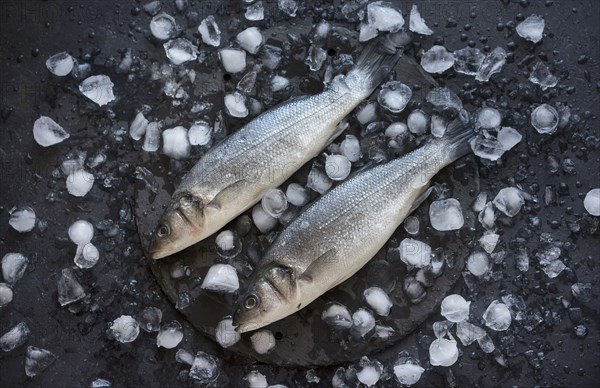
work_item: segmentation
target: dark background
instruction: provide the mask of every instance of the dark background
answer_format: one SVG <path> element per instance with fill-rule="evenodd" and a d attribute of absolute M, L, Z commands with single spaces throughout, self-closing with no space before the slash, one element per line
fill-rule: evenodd
<path fill-rule="evenodd" d="M 253 368 L 261 371 L 272 385 L 307 386 L 304 370 L 252 364 L 252 360 L 235 357 L 196 333 L 165 297 L 150 272 L 130 216 L 135 203 L 135 166 L 145 162 L 129 139 L 117 141 L 112 134 L 120 127 L 126 128 L 141 104 L 151 104 L 157 117 L 173 113 L 159 87 L 147 80 L 144 63 L 166 63 L 163 48 L 147 39 L 150 16 L 131 11 L 145 3 L 120 1 L 1 1 L 0 6 L 0 188 L 0 253 L 21 252 L 31 260 L 26 275 L 14 286 L 14 300 L 0 311 L 0 334 L 24 320 L 33 331 L 26 345 L 0 356 L 0 384 L 4 387 L 29 386 L 88 386 L 97 376 L 111 381 L 114 386 L 186 386 L 184 366 L 175 362 L 174 350 L 157 349 L 154 336 L 143 332 L 134 343 L 124 345 L 106 338 L 107 323 L 122 314 L 137 314 L 150 305 L 163 310 L 163 323 L 176 319 L 184 324 L 184 339 L 180 346 L 191 351 L 203 350 L 220 358 L 223 369 L 216 385 L 241 386 L 243 376 Z M 540 198 L 539 204 L 530 206 L 501 228 L 502 240 L 509 254 L 504 263 L 494 269 L 500 276 L 469 291 L 461 279 L 454 290 L 474 301 L 471 315 L 480 317 L 488 303 L 504 294 L 523 296 L 529 317 L 538 312 L 543 321 L 531 332 L 515 321 L 508 332 L 492 337 L 507 359 L 509 367 L 503 368 L 473 345 L 464 348 L 458 362 L 450 368 L 428 368 L 418 386 L 595 386 L 600 376 L 597 263 L 599 250 L 597 220 L 586 214 L 581 201 L 586 192 L 599 185 L 598 152 L 600 3 L 594 0 L 536 1 L 491 0 L 487 1 L 415 1 L 435 35 L 417 40 L 426 49 L 438 42 L 453 50 L 465 47 L 471 40 L 477 48 L 514 45 L 513 56 L 491 85 L 477 85 L 472 78 L 450 76 L 447 82 L 456 91 L 472 90 L 472 107 L 489 98 L 505 101 L 507 110 L 525 139 L 495 166 L 481 165 L 481 190 L 496 191 L 515 182 Z M 95 244 L 100 247 L 101 261 L 92 269 L 81 273 L 80 281 L 89 296 L 83 304 L 69 308 L 58 305 L 56 287 L 61 269 L 71 265 L 75 250 L 67 235 L 67 226 L 80 217 L 94 222 L 110 219 L 120 228 L 115 236 L 96 229 Z M 43 64 L 50 55 L 66 50 L 81 61 L 89 54 L 93 73 L 110 73 L 119 101 L 108 109 L 94 108 L 76 92 L 77 81 L 52 76 Z M 63 155 L 74 150 L 86 150 L 90 156 L 98 149 L 106 149 L 109 161 L 96 173 L 96 184 L 83 200 L 66 194 L 64 179 L 51 178 Z M 531 104 L 544 101 L 568 103 L 572 111 L 572 125 L 551 136 L 540 136 L 526 123 Z M 561 258 L 569 268 L 556 279 L 549 279 L 537 266 L 534 254 L 540 232 L 550 232 L 555 239 L 568 243 Z M 41 113 L 52 117 L 71 133 L 71 139 L 46 150 L 35 144 L 30 128 Z M 30 204 L 49 227 L 20 235 L 8 226 L 8 210 L 17 204 Z M 441 319 L 437 311 L 412 337 L 412 345 L 377 356 L 389 372 L 396 352 L 406 349 L 427 365 L 427 336 L 432 336 L 431 323 Z M 277 12 L 275 2 L 263 1 L 273 21 L 260 26 L 309 31 L 311 23 L 319 19 L 312 3 L 290 21 Z M 546 18 L 545 38 L 536 46 L 522 40 L 505 25 L 535 13 Z M 28 380 L 24 372 L 24 349 L 28 344 L 51 350 L 59 359 L 40 375 Z M 561 299 L 572 300 L 570 285 L 576 282 L 592 283 L 593 298 L 588 302 L 572 301 L 572 307 L 579 307 L 588 332 L 585 338 L 575 337 L 574 326 L 580 323 L 564 307 Z M 538 57 L 548 62 L 560 79 L 559 86 L 542 94 L 527 81 L 528 70 Z M 189 1 L 202 17 L 219 11 L 219 25 L 236 16 L 245 26 L 240 0 L 227 3 Z M 197 94 L 230 88 L 221 71 L 208 66 L 198 68 Z M 511 245 L 518 236 L 525 239 L 530 250 L 531 269 L 523 274 L 515 269 Z M 130 77 L 110 72 L 126 47 L 132 49 L 140 68 Z M 549 171 L 548 154 L 575 161 L 576 174 Z M 557 191 L 563 183 L 562 195 L 547 207 L 542 199 L 545 186 L 550 184 Z M 323 385 L 329 385 L 335 367 L 315 370 Z M 174 1 L 164 1 L 163 9 L 185 26 L 185 17 L 176 14 Z M 531 228 L 530 215 L 541 217 L 540 228 Z M 233 25 L 232 32 L 224 31 L 222 42 L 243 28 Z M 165 171 L 181 169 L 180 165 L 163 161 Z M 292 77 L 305 74 L 305 69 L 288 69 Z M 412 3 L 400 2 L 405 15 Z M 191 39 L 195 27 L 183 31 Z M 572 223 L 580 224 L 580 231 L 573 231 Z M 214 98 L 217 110 L 223 98 Z M 394 379 L 379 383 L 394 386 Z M 232 121 L 232 129 L 244 122 Z"/>

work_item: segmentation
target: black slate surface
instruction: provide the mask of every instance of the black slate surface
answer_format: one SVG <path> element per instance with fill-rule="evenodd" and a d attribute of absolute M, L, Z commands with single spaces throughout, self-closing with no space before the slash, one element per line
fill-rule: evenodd
<path fill-rule="evenodd" d="M 147 39 L 149 16 L 134 9 L 143 3 L 110 1 L 8 1 L 0 3 L 1 128 L 0 159 L 0 254 L 19 251 L 31 259 L 28 271 L 14 288 L 14 300 L 0 311 L 0 334 L 24 320 L 33 331 L 26 345 L 0 356 L 0 385 L 10 387 L 88 386 L 97 376 L 112 381 L 114 386 L 187 386 L 185 366 L 175 362 L 174 351 L 156 348 L 155 336 L 142 332 L 135 342 L 123 345 L 107 338 L 108 323 L 122 314 L 138 314 L 148 305 L 162 309 L 164 322 L 179 320 L 184 326 L 185 337 L 180 347 L 193 351 L 201 350 L 219 357 L 223 369 L 215 386 L 243 386 L 243 376 L 253 368 L 261 371 L 272 385 L 306 386 L 305 369 L 269 366 L 229 352 L 198 333 L 168 300 L 151 273 L 149 262 L 143 255 L 133 217 L 137 189 L 144 185 L 133 177 L 136 165 L 148 163 L 161 167 L 160 173 L 177 177 L 186 167 L 154 154 L 146 161 L 138 147 L 126 136 L 119 142 L 110 134 L 119 127 L 126 127 L 142 104 L 153 106 L 152 117 L 164 118 L 176 111 L 160 92 L 160 85 L 147 81 L 147 65 L 153 61 L 165 63 L 163 48 Z M 531 332 L 515 321 L 507 332 L 492 335 L 508 362 L 507 369 L 473 345 L 463 348 L 458 362 L 450 368 L 426 367 L 432 322 L 442 319 L 437 312 L 396 348 L 371 356 L 381 361 L 389 374 L 398 350 L 407 350 L 427 368 L 418 386 L 595 386 L 599 373 L 598 282 L 598 219 L 589 216 L 582 207 L 583 196 L 600 182 L 598 147 L 599 82 L 598 47 L 600 9 L 597 1 L 491 1 L 417 2 L 435 35 L 417 40 L 426 49 L 438 42 L 453 50 L 471 43 L 479 48 L 511 45 L 513 57 L 491 84 L 479 85 L 471 78 L 450 76 L 445 82 L 475 107 L 484 99 L 497 98 L 505 114 L 525 136 L 517 148 L 506 154 L 498 166 L 480 165 L 480 187 L 473 189 L 493 192 L 516 183 L 542 200 L 537 204 L 528 204 L 517 217 L 501 225 L 501 241 L 508 253 L 504 263 L 495 267 L 499 279 L 478 283 L 470 291 L 461 279 L 453 290 L 472 300 L 471 316 L 478 319 L 491 301 L 509 293 L 523 296 L 529 317 L 538 312 L 543 321 Z M 89 298 L 71 309 L 58 306 L 56 285 L 61 269 L 72 265 L 76 247 L 67 238 L 67 226 L 80 217 L 95 223 L 109 219 L 120 227 L 116 236 L 96 230 L 95 244 L 101 249 L 101 260 L 93 269 L 79 272 L 79 278 Z M 77 92 L 77 81 L 51 76 L 43 63 L 52 54 L 67 50 L 79 60 L 90 60 L 94 74 L 110 74 L 118 100 L 107 109 L 95 107 Z M 94 172 L 96 183 L 85 199 L 74 198 L 65 191 L 64 180 L 51 178 L 67 151 L 86 150 L 89 156 L 102 147 L 107 151 L 108 161 Z M 532 104 L 544 101 L 568 103 L 572 110 L 572 125 L 551 136 L 538 135 L 526 122 Z M 534 260 L 542 231 L 567 244 L 562 259 L 569 268 L 556 279 L 548 279 Z M 51 116 L 70 131 L 70 140 L 45 150 L 34 143 L 30 128 L 40 114 Z M 49 227 L 20 235 L 8 226 L 8 210 L 17 204 L 30 204 Z M 545 16 L 546 33 L 541 45 L 533 45 L 510 33 L 510 25 L 533 13 Z M 23 371 L 25 346 L 48 348 L 58 356 L 57 361 L 41 374 L 30 380 Z M 526 79 L 536 57 L 551 63 L 560 79 L 559 86 L 543 94 Z M 194 91 L 230 90 L 236 83 L 224 80 L 221 68 L 197 67 L 198 79 Z M 241 3 L 190 2 L 200 15 L 219 13 L 219 18 L 236 17 L 244 23 Z M 260 26 L 307 32 L 314 13 L 312 4 L 293 21 L 276 13 L 273 24 Z M 524 239 L 531 255 L 531 269 L 523 274 L 514 268 L 515 241 L 519 237 Z M 125 48 L 131 48 L 138 59 L 132 78 L 113 70 Z M 548 154 L 575 161 L 576 175 L 549 172 Z M 584 304 L 572 298 L 570 288 L 574 282 L 592 283 L 593 298 Z M 316 368 L 321 381 L 317 386 L 327 386 L 336 367 Z M 555 203 L 543 204 L 543 191 L 548 184 L 559 193 Z M 582 322 L 567 313 L 562 298 L 582 309 Z M 295 66 L 287 72 L 292 79 L 306 76 L 307 68 Z M 589 330 L 584 338 L 575 337 L 574 326 L 581 323 Z M 298 89 L 306 93 L 319 85 L 318 76 Z M 482 230 L 459 234 L 466 240 L 478 238 Z M 164 1 L 163 10 L 175 15 L 174 2 Z M 230 129 L 240 128 L 244 120 L 229 120 Z M 530 216 L 541 217 L 540 227 L 532 227 Z M 394 379 L 380 382 L 381 386 L 394 386 Z M 406 13 L 411 5 L 402 1 L 399 6 Z M 240 30 L 224 31 L 225 40 Z M 276 3 L 265 1 L 266 6 L 273 10 Z M 185 26 L 185 17 L 178 15 L 177 20 Z M 194 27 L 184 33 L 193 38 Z M 215 111 L 223 99 L 215 99 Z M 581 225 L 580 232 L 569 226 Z"/>

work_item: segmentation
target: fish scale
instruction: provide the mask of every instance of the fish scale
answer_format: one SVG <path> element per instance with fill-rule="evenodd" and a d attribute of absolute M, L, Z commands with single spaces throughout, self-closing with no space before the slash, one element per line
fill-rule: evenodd
<path fill-rule="evenodd" d="M 472 129 L 465 123 L 456 120 L 448 126 L 445 138 L 432 139 L 420 148 L 402 157 L 360 173 L 336 187 L 315 202 L 284 229 L 272 244 L 256 269 L 246 295 L 234 314 L 234 324 L 241 333 L 260 328 L 294 313 L 307 305 L 327 291 L 343 282 L 359 270 L 382 248 L 416 203 L 421 200 L 430 180 L 439 170 L 470 151 L 468 140 L 474 136 Z M 284 298 L 273 296 L 273 286 L 279 290 L 287 290 Z M 248 308 L 247 300 L 258 308 Z"/>
<path fill-rule="evenodd" d="M 211 235 L 258 202 L 269 188 L 279 186 L 304 164 L 317 155 L 337 133 L 337 125 L 347 115 L 381 83 L 400 56 L 402 50 L 391 39 L 374 40 L 366 46 L 356 64 L 346 75 L 339 75 L 319 94 L 290 100 L 260 115 L 205 154 L 186 175 L 174 193 L 156 229 L 153 241 L 149 251 L 153 258 L 162 258 L 187 247 Z"/>

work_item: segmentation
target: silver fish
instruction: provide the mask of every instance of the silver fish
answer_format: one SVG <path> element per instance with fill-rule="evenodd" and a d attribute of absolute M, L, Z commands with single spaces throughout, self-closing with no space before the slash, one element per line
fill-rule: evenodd
<path fill-rule="evenodd" d="M 457 119 L 452 124 L 448 134 L 443 139 L 433 139 L 420 148 L 404 156 L 356 175 L 319 199 L 284 229 L 269 249 L 256 270 L 247 292 L 235 312 L 233 322 L 239 332 L 246 332 L 260 328 L 294 313 L 307 305 L 324 293 L 348 279 L 368 262 L 382 247 L 405 218 L 422 199 L 432 177 L 441 169 L 470 151 L 468 140 L 474 135 L 470 127 Z"/>
<path fill-rule="evenodd" d="M 319 94 L 291 99 L 259 116 L 203 156 L 185 177 L 174 193 L 154 233 L 154 238 L 149 250 L 151 257 L 157 259 L 173 254 L 215 233 L 234 218 L 258 202 L 269 188 L 279 186 L 304 164 L 317 155 L 335 137 L 337 124 L 363 100 L 369 96 L 388 74 L 401 55 L 403 46 L 411 40 L 405 32 L 387 35 L 367 45 L 356 64 L 345 76 L 339 75 Z"/>

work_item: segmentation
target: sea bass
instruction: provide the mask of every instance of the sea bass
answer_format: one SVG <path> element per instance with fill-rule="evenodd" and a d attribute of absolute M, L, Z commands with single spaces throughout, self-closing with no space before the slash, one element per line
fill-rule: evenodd
<path fill-rule="evenodd" d="M 422 199 L 432 177 L 445 166 L 468 153 L 470 149 L 468 142 L 473 136 L 472 128 L 457 119 L 451 124 L 445 137 L 431 140 L 421 147 L 402 157 L 360 173 L 335 188 L 319 199 L 285 228 L 270 247 L 255 271 L 247 292 L 235 312 L 233 322 L 239 332 L 245 332 L 263 327 L 298 311 L 329 290 L 343 282 L 357 272 L 381 249 L 405 218 Z"/>
<path fill-rule="evenodd" d="M 205 154 L 186 175 L 169 202 L 154 233 L 154 239 L 148 251 L 153 259 L 159 259 L 179 251 L 215 233 L 234 218 L 258 202 L 269 188 L 279 186 L 304 164 L 316 156 L 332 140 L 338 135 L 337 125 L 386 78 L 402 53 L 402 47 L 410 41 L 410 37 L 404 32 L 382 36 L 366 46 L 356 64 L 345 76 L 339 75 L 319 94 L 291 99 L 262 114 Z"/>

